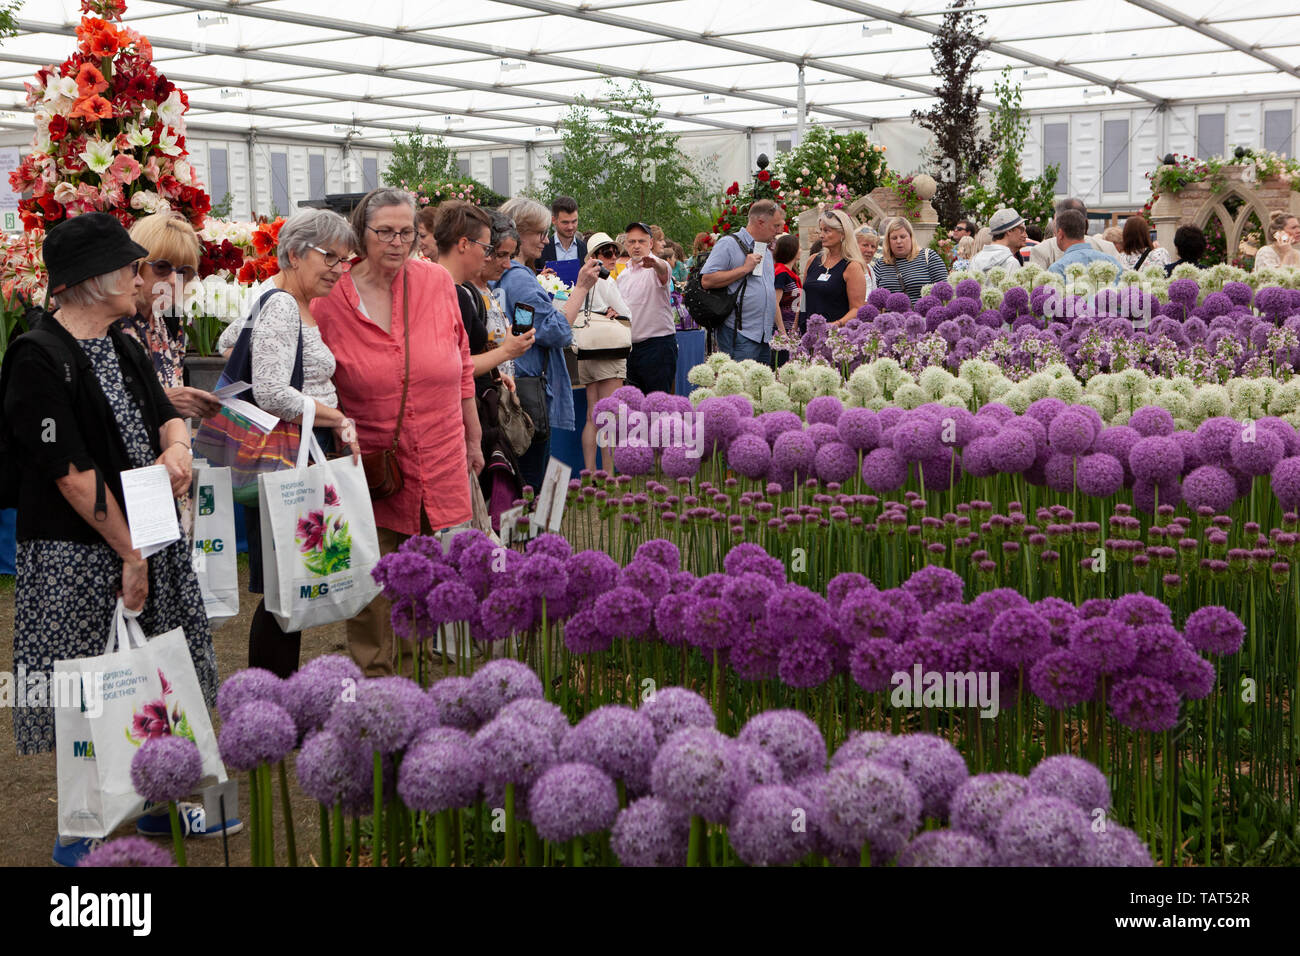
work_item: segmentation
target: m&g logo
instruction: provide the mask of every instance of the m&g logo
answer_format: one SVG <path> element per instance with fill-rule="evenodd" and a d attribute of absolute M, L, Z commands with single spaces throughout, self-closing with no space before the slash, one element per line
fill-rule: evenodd
<path fill-rule="evenodd" d="M 199 515 L 206 516 L 214 514 L 215 508 L 215 501 L 214 486 L 210 485 L 199 485 L 198 496 Z"/>
<path fill-rule="evenodd" d="M 92 741 L 73 741 L 73 756 L 79 758 L 95 759 L 94 745 Z"/>
<path fill-rule="evenodd" d="M 196 552 L 209 553 L 222 553 L 224 546 L 223 539 L 195 539 L 194 546 Z"/>
<path fill-rule="evenodd" d="M 301 585 L 299 595 L 301 599 L 313 600 L 317 598 L 328 594 L 328 583 L 320 583 L 312 585 Z"/>

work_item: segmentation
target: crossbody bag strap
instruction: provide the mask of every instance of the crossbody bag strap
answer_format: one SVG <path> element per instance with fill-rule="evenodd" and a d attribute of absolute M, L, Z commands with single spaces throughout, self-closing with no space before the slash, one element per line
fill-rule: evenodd
<path fill-rule="evenodd" d="M 403 387 L 396 430 L 392 444 L 392 451 L 397 452 L 409 387 L 410 367 L 410 345 L 409 302 L 407 292 L 407 278 L 406 267 L 403 266 L 403 311 L 404 333 L 404 348 L 405 366 L 403 380 Z"/>
<path fill-rule="evenodd" d="M 733 314 L 734 321 L 733 326 L 735 332 L 739 334 L 743 319 L 742 314 L 745 294 L 751 273 L 747 273 L 740 279 L 740 287 L 738 291 L 737 304 Z M 732 235 L 745 258 L 753 251 L 753 246 L 747 251 L 738 234 Z"/>
<path fill-rule="evenodd" d="M 1133 268 L 1136 270 L 1140 269 L 1143 263 L 1147 258 L 1152 250 L 1149 246 L 1142 254 L 1137 261 Z"/>

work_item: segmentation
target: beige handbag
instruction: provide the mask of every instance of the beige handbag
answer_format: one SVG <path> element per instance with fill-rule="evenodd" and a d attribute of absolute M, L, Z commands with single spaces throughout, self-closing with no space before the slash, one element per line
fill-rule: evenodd
<path fill-rule="evenodd" d="M 625 317 L 612 318 L 603 313 L 594 312 L 588 308 L 591 294 L 572 326 L 572 342 L 570 349 L 579 361 L 627 359 L 632 346 L 630 319 Z"/>

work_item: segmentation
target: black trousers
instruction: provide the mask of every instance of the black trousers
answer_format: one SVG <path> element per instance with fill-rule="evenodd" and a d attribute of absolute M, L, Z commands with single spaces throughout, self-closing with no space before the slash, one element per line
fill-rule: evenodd
<path fill-rule="evenodd" d="M 627 383 L 638 388 L 645 394 L 658 391 L 673 395 L 676 385 L 678 348 L 675 333 L 644 340 L 633 344 L 627 363 Z"/>

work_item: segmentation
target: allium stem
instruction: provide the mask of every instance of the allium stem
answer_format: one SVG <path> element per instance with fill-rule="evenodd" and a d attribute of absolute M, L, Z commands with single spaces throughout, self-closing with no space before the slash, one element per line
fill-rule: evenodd
<path fill-rule="evenodd" d="M 320 866 L 324 867 L 330 865 L 331 834 L 330 829 L 329 811 L 325 804 L 319 804 L 320 846 Z"/>
<path fill-rule="evenodd" d="M 262 810 L 265 838 L 263 846 L 265 855 L 264 866 L 275 867 L 274 821 L 273 804 L 273 789 L 270 765 L 263 763 L 259 768 L 260 781 L 262 792 Z"/>
<path fill-rule="evenodd" d="M 553 694 L 551 682 L 550 657 L 550 637 L 548 627 L 546 599 L 544 595 L 541 600 L 541 643 L 543 668 L 543 687 L 544 699 L 548 701 L 552 700 Z"/>
<path fill-rule="evenodd" d="M 570 862 L 572 867 L 579 868 L 584 866 L 583 840 L 581 836 L 576 836 L 571 840 L 570 847 Z"/>
<path fill-rule="evenodd" d="M 704 832 L 705 826 L 703 818 L 697 815 L 691 817 L 690 832 L 690 838 L 687 863 L 687 867 L 700 867 L 703 853 Z"/>
<path fill-rule="evenodd" d="M 187 866 L 184 844 L 184 836 L 181 829 L 176 801 L 168 801 L 168 808 L 169 820 L 172 834 L 174 854 L 178 866 L 183 867 Z"/>
<path fill-rule="evenodd" d="M 261 866 L 261 840 L 260 789 L 258 785 L 257 769 L 249 770 L 249 813 L 250 835 L 250 861 L 252 866 Z"/>
<path fill-rule="evenodd" d="M 279 788 L 282 807 L 282 813 L 286 832 L 288 863 L 289 867 L 297 867 L 296 840 L 288 787 L 287 774 L 284 759 L 278 763 Z"/>
<path fill-rule="evenodd" d="M 860 859 L 860 865 L 863 867 L 871 867 L 872 863 L 870 842 L 864 842 L 861 852 Z"/>
<path fill-rule="evenodd" d="M 359 816 L 353 816 L 351 820 L 351 835 L 350 866 L 355 867 L 360 867 L 361 837 L 361 825 Z"/>
<path fill-rule="evenodd" d="M 505 838 L 506 846 L 505 865 L 511 867 L 518 866 L 518 835 L 516 827 L 515 810 L 515 783 L 506 783 L 505 794 Z"/>
<path fill-rule="evenodd" d="M 450 863 L 450 815 L 453 811 L 445 810 L 435 814 L 436 862 L 438 867 L 448 867 Z"/>
<path fill-rule="evenodd" d="M 379 751 L 374 751 L 373 758 L 373 787 L 372 820 L 373 824 L 372 839 L 373 866 L 378 867 L 382 866 L 383 844 L 383 792 L 382 757 Z"/>
<path fill-rule="evenodd" d="M 343 864 L 343 858 L 345 835 L 345 825 L 341 802 L 336 802 L 332 808 L 333 826 L 333 840 L 331 865 L 336 868 L 341 868 Z"/>

